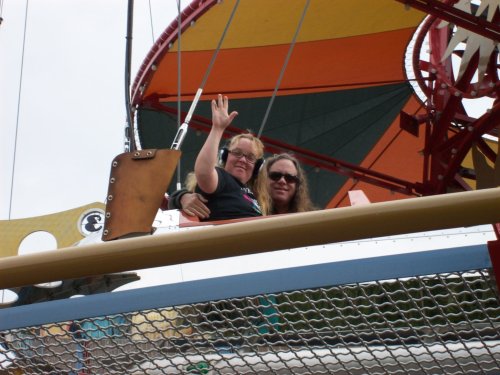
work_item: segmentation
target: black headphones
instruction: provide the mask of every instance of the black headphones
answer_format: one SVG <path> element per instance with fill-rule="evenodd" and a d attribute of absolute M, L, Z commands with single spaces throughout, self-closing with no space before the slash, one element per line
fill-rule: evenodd
<path fill-rule="evenodd" d="M 255 161 L 254 168 L 252 174 L 252 178 L 256 178 L 257 177 L 260 170 L 264 163 L 264 159 L 260 158 Z M 219 155 L 220 163 L 221 165 L 225 165 L 226 162 L 228 157 L 229 151 L 228 147 L 223 147 L 220 151 Z"/>

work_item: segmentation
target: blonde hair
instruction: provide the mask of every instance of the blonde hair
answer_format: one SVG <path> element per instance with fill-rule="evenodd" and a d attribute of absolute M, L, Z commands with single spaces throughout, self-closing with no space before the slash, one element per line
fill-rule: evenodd
<path fill-rule="evenodd" d="M 259 159 L 263 157 L 264 155 L 264 145 L 261 140 L 253 135 L 253 134 L 249 132 L 247 133 L 239 134 L 229 139 L 226 147 L 229 149 L 242 139 L 247 139 L 251 141 L 254 145 L 256 149 L 257 153 L 255 156 Z"/>
<path fill-rule="evenodd" d="M 197 182 L 196 177 L 194 172 L 192 171 L 191 173 L 190 171 L 186 177 L 185 185 L 187 190 L 190 192 L 194 192 Z"/>

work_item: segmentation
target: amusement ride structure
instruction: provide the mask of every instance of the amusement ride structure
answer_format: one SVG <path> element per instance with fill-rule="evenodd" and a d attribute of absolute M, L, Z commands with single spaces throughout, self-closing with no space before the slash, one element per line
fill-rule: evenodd
<path fill-rule="evenodd" d="M 128 121 L 125 151 L 112 162 L 106 205 L 94 204 L 53 216 L 0 222 L 5 241 L 0 260 L 0 288 L 32 297 L 0 309 L 0 374 L 214 373 L 465 374 L 473 373 L 496 374 L 500 366 L 500 143 L 500 84 L 499 79 L 500 1 L 365 0 L 193 0 L 157 39 L 132 82 L 126 66 L 126 105 Z M 225 134 L 227 138 L 250 129 L 264 142 L 267 155 L 285 152 L 295 155 L 306 169 L 312 200 L 323 210 L 226 224 L 185 222 L 179 211 L 164 211 L 163 198 L 183 184 L 211 127 L 210 102 L 219 92 L 227 95 L 240 116 Z M 66 249 L 23 257 L 16 256 L 20 240 L 38 228 L 59 229 L 66 240 L 58 244 Z M 180 272 L 180 278 L 153 287 L 110 293 L 116 286 L 138 279 L 133 270 L 169 265 L 165 272 Z M 59 293 L 33 293 L 36 284 L 59 281 Z M 234 271 L 214 277 L 210 269 L 233 263 Z M 133 4 L 130 0 L 127 54 L 130 54 Z M 68 299 L 77 285 L 86 298 Z M 186 275 L 198 265 L 205 267 L 199 276 Z M 260 263 L 274 263 L 282 264 L 263 269 Z"/>

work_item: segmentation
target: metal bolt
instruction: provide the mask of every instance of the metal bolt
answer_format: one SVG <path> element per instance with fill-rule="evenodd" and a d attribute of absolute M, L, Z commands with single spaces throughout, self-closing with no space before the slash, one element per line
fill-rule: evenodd
<path fill-rule="evenodd" d="M 111 201 L 113 200 L 113 195 L 110 194 L 108 197 L 108 200 Z"/>
<path fill-rule="evenodd" d="M 103 231 L 104 236 L 107 236 L 109 232 L 107 229 Z"/>
<path fill-rule="evenodd" d="M 105 218 L 110 218 L 111 217 L 111 213 L 110 212 L 106 212 L 105 216 L 107 217 Z"/>
<path fill-rule="evenodd" d="M 115 179 L 113 176 L 111 179 L 110 177 L 110 182 L 111 184 L 115 183 Z"/>
<path fill-rule="evenodd" d="M 117 161 L 113 161 L 112 166 L 115 167 L 119 164 L 118 163 Z"/>

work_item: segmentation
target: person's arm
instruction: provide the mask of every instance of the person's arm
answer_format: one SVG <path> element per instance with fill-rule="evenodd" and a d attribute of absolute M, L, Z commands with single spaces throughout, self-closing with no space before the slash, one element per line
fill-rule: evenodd
<path fill-rule="evenodd" d="M 201 194 L 189 192 L 186 188 L 173 192 L 168 201 L 168 209 L 177 209 L 181 210 L 188 215 L 197 217 L 200 219 L 205 219 L 209 217 L 210 211 L 206 205 L 207 201 Z"/>
<path fill-rule="evenodd" d="M 189 194 L 189 191 L 186 189 L 181 189 L 173 192 L 168 198 L 168 209 L 182 209 L 181 201 L 180 201 L 182 197 L 186 194 Z"/>
<path fill-rule="evenodd" d="M 211 103 L 212 111 L 212 127 L 208 136 L 204 144 L 197 157 L 194 168 L 198 187 L 204 192 L 210 194 L 216 190 L 218 182 L 218 176 L 215 168 L 217 161 L 219 145 L 224 132 L 238 113 L 234 111 L 228 114 L 228 98 L 219 94 L 217 101 L 213 99 Z"/>
<path fill-rule="evenodd" d="M 209 217 L 210 211 L 206 204 L 208 202 L 201 194 L 195 193 L 186 193 L 180 198 L 180 202 L 183 212 L 190 216 L 194 216 L 200 219 L 205 219 Z"/>

